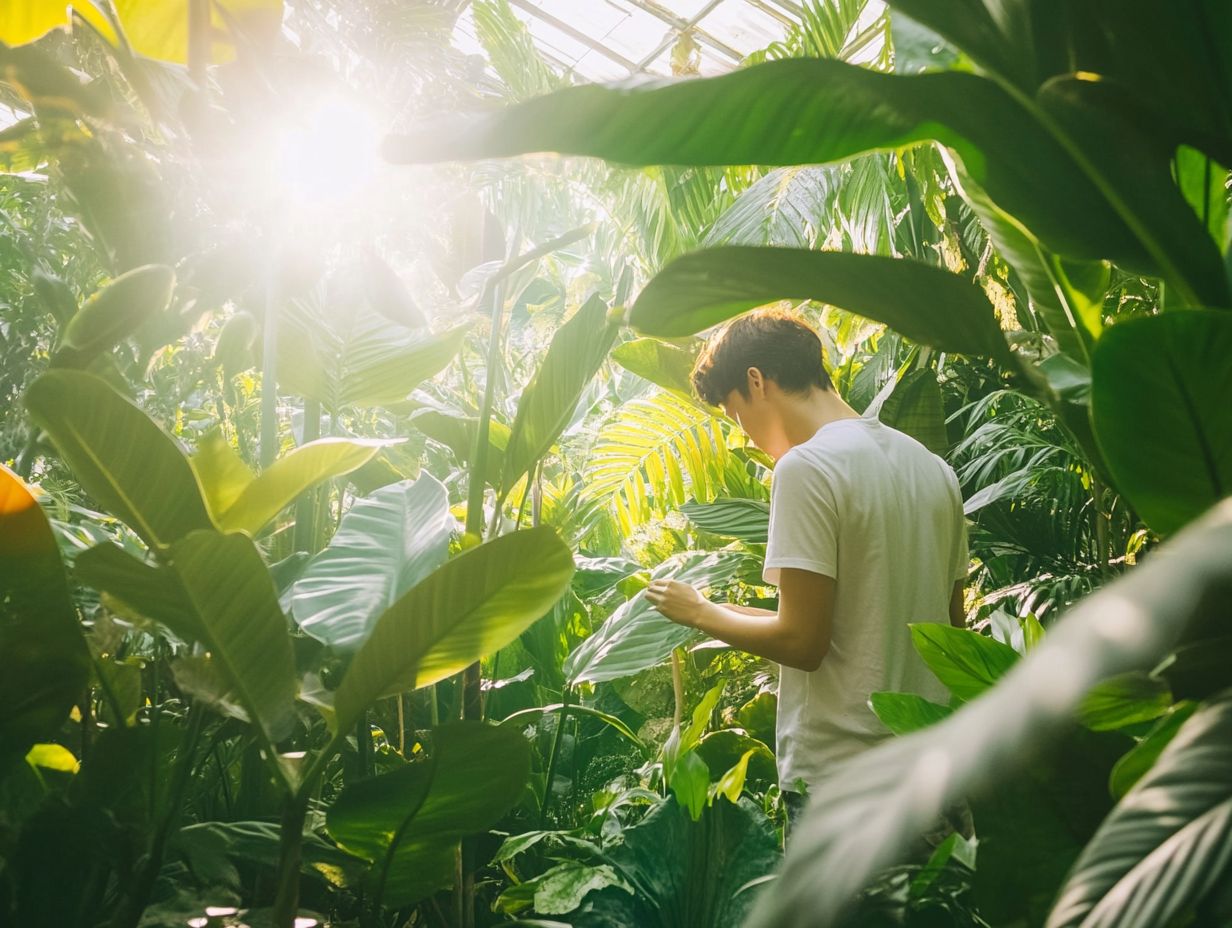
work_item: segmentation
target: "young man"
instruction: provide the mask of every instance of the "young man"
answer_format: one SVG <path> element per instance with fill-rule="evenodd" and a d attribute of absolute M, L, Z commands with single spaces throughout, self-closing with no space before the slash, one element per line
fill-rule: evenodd
<path fill-rule="evenodd" d="M 662 615 L 743 650 L 781 663 L 777 726 L 777 760 L 790 814 L 800 812 L 802 787 L 814 788 L 840 763 L 888 735 L 867 704 L 875 691 L 907 691 L 944 703 L 946 692 L 913 650 L 908 624 L 926 622 L 964 623 L 962 596 L 968 556 L 962 500 L 957 478 L 947 464 L 914 439 L 869 417 L 860 417 L 834 390 L 823 366 L 820 339 L 806 324 L 782 312 L 760 311 L 736 319 L 709 343 L 693 370 L 693 385 L 703 400 L 722 407 L 775 462 L 764 580 L 779 587 L 778 612 L 708 602 L 693 586 L 674 580 L 655 580 L 645 594 Z"/>

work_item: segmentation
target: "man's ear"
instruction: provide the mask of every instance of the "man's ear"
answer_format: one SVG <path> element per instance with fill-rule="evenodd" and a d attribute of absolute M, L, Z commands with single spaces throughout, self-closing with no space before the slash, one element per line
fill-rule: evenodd
<path fill-rule="evenodd" d="M 746 372 L 746 378 L 750 396 L 756 396 L 764 398 L 765 394 L 765 377 L 759 368 L 750 366 Z"/>

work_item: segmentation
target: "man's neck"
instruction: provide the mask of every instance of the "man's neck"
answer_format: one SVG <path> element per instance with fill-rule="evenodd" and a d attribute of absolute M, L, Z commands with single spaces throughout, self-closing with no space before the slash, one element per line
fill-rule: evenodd
<path fill-rule="evenodd" d="M 790 446 L 794 447 L 807 441 L 827 424 L 843 419 L 859 418 L 859 414 L 851 407 L 833 390 L 814 389 L 806 396 L 785 395 L 782 409 L 784 430 Z"/>

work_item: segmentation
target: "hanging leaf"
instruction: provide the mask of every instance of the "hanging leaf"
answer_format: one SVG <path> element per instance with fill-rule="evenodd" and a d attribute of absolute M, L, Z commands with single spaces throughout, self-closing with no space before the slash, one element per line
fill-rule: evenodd
<path fill-rule="evenodd" d="M 931 670 L 956 698 L 964 701 L 974 698 L 994 685 L 1019 659 L 1018 653 L 1011 647 L 977 632 L 940 623 L 917 623 L 910 626 L 913 642 L 917 651 Z"/>
<path fill-rule="evenodd" d="M 1008 350 L 993 309 L 983 292 L 969 281 L 931 265 L 880 256 L 780 248 L 728 246 L 689 254 L 671 263 L 644 288 L 630 312 L 631 326 L 655 336 L 683 336 L 701 331 L 750 309 L 783 299 L 813 299 L 885 323 L 910 339 L 945 350 L 1008 359 Z"/>
<path fill-rule="evenodd" d="M 119 395 L 104 381 L 88 373 L 61 370 L 47 372 L 35 380 L 26 393 L 25 403 L 33 420 L 49 434 L 84 490 L 133 529 L 150 547 L 164 547 L 194 530 L 213 527 L 196 477 L 179 445 L 136 406 Z"/>
<path fill-rule="evenodd" d="M 608 306 L 597 296 L 592 296 L 556 333 L 540 366 L 522 392 L 508 445 L 505 450 L 502 489 L 506 493 L 545 456 L 572 418 L 582 394 L 605 359 L 618 331 L 618 325 L 608 320 Z"/>
<path fill-rule="evenodd" d="M 459 672 L 482 657 L 507 645 L 552 607 L 567 589 L 573 569 L 572 554 L 552 529 L 546 526 L 505 535 L 462 553 L 422 580 L 380 616 L 367 639 L 353 659 L 336 693 L 334 731 L 349 731 L 362 712 L 377 698 L 433 683 Z"/>
<path fill-rule="evenodd" d="M 388 264 L 373 252 L 364 251 L 361 266 L 363 277 L 364 292 L 369 306 L 382 316 L 402 326 L 413 329 L 426 327 L 429 321 L 415 302 L 407 287 Z"/>
<path fill-rule="evenodd" d="M 375 903 L 397 908 L 413 904 L 451 883 L 455 875 L 457 843 L 462 837 L 484 831 L 504 815 L 521 797 L 530 773 L 530 745 L 518 730 L 466 721 L 433 729 L 427 756 L 394 771 L 348 785 L 328 811 L 326 825 L 331 837 L 344 849 L 372 863 L 364 885 Z"/>
<path fill-rule="evenodd" d="M 1226 362 L 1232 355 L 1232 313 L 1212 310 L 1193 310 L 1130 319 L 1110 327 L 1097 346 L 1092 367 L 1091 417 L 1095 434 L 1118 488 L 1154 530 L 1163 534 L 1174 532 L 1232 491 L 1232 366 Z M 1126 384 L 1135 384 L 1132 395 L 1126 391 Z"/>
<path fill-rule="evenodd" d="M 454 524 L 445 487 L 426 473 L 415 481 L 403 481 L 380 489 L 358 501 L 345 513 L 328 546 L 312 558 L 292 588 L 290 603 L 292 614 L 302 630 L 323 643 L 343 652 L 359 648 L 382 613 L 445 561 Z"/>
<path fill-rule="evenodd" d="M 4 670 L 0 674 L 0 777 L 11 761 L 22 757 L 36 741 L 54 736 L 85 687 L 91 663 L 73 605 L 56 541 L 51 526 L 30 489 L 9 469 L 0 464 L 0 652 Z"/>
<path fill-rule="evenodd" d="M 927 727 L 949 716 L 953 710 L 949 707 L 937 704 L 916 695 L 908 693 L 876 692 L 871 694 L 869 702 L 871 708 L 881 722 L 896 735 L 905 735 Z"/>

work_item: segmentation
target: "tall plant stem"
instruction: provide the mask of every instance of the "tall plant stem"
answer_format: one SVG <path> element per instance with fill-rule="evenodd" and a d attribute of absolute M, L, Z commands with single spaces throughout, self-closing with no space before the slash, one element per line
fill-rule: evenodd
<path fill-rule="evenodd" d="M 316 552 L 316 531 L 317 497 L 321 490 L 315 489 L 302 494 L 296 505 L 296 514 L 294 530 L 295 550 L 312 553 Z M 321 405 L 319 401 L 308 398 L 304 399 L 303 419 L 303 443 L 307 443 L 320 437 L 320 427 Z"/>
<path fill-rule="evenodd" d="M 306 783 L 303 788 L 288 797 L 283 810 L 280 832 L 280 859 L 277 891 L 273 912 L 273 928 L 293 928 L 299 907 L 299 889 L 302 852 L 303 827 L 306 818 L 309 790 Z"/>
<path fill-rule="evenodd" d="M 683 721 L 685 697 L 684 691 L 682 663 L 680 649 L 678 648 L 672 651 L 671 662 L 674 704 L 673 709 L 673 729 L 679 729 Z"/>
<path fill-rule="evenodd" d="M 194 703 L 189 710 L 186 729 L 180 744 L 166 809 L 156 828 L 148 853 L 131 890 L 111 922 L 112 928 L 136 928 L 148 903 L 158 874 L 161 870 L 168 840 L 178 825 L 186 789 L 193 767 L 204 719 L 204 710 L 199 703 Z"/>
<path fill-rule="evenodd" d="M 1104 511 L 1105 488 L 1103 483 L 1097 474 L 1092 473 L 1091 480 L 1091 488 L 1094 504 L 1095 531 L 1096 537 L 1099 568 L 1101 573 L 1106 575 L 1111 557 L 1108 519 Z"/>
<path fill-rule="evenodd" d="M 266 269 L 261 392 L 261 414 L 260 459 L 262 468 L 270 466 L 277 457 L 278 443 L 277 400 L 277 369 L 278 315 L 280 260 L 280 252 L 276 243 Z"/>
<path fill-rule="evenodd" d="M 564 728 L 568 718 L 569 710 L 569 703 L 572 692 L 570 685 L 565 684 L 562 690 L 562 703 L 558 711 L 557 723 L 550 752 L 548 765 L 546 770 L 545 783 L 540 805 L 539 826 L 541 830 L 546 827 L 546 818 L 551 796 L 552 786 L 563 737 Z"/>

